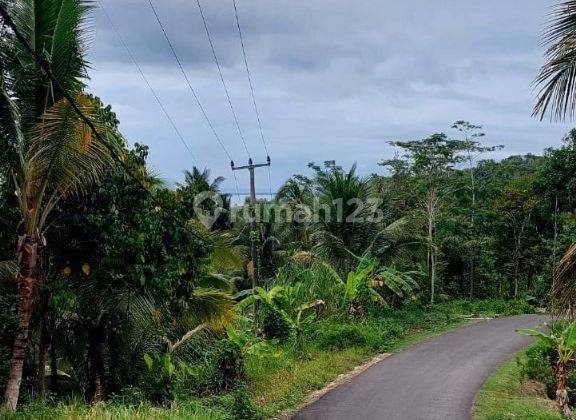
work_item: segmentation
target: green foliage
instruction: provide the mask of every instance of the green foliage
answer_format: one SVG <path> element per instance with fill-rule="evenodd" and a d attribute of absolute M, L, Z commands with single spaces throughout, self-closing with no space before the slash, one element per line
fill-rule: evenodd
<path fill-rule="evenodd" d="M 163 354 L 153 353 L 150 355 L 145 353 L 143 357 L 147 369 L 147 373 L 142 384 L 146 397 L 151 401 L 157 404 L 163 404 L 172 399 L 172 384 L 176 368 L 171 359 L 170 354 Z"/>
<path fill-rule="evenodd" d="M 233 403 L 230 410 L 234 419 L 245 420 L 255 420 L 263 418 L 260 412 L 251 400 L 246 386 L 242 383 L 238 383 L 232 394 L 233 399 Z"/>
<path fill-rule="evenodd" d="M 298 291 L 304 287 L 300 282 L 290 286 L 274 286 L 268 291 L 260 287 L 251 290 L 247 290 L 237 294 L 237 297 L 248 296 L 237 305 L 238 309 L 242 310 L 258 302 L 266 306 L 280 318 L 289 328 L 294 337 L 296 346 L 299 350 L 301 346 L 301 337 L 304 328 L 312 322 L 316 317 L 316 313 L 312 311 L 324 306 L 324 302 L 319 299 L 307 302 L 301 302 L 297 300 L 302 294 Z"/>
<path fill-rule="evenodd" d="M 522 377 L 540 382 L 546 385 L 547 393 L 548 397 L 552 399 L 555 398 L 556 384 L 553 368 L 555 362 L 556 356 L 553 350 L 544 343 L 539 343 L 530 347 L 526 352 L 526 357 L 517 360 L 520 369 L 520 373 Z"/>
<path fill-rule="evenodd" d="M 205 370 L 202 376 L 205 382 L 199 386 L 205 386 L 205 391 L 219 392 L 232 390 L 238 382 L 244 379 L 245 375 L 243 360 L 241 350 L 236 343 L 228 339 L 223 339 L 215 342 L 204 357 Z"/>
<path fill-rule="evenodd" d="M 551 326 L 551 333 L 545 333 L 537 330 L 527 329 L 521 329 L 517 330 L 519 334 L 535 337 L 539 339 L 542 345 L 556 353 L 559 361 L 568 364 L 576 352 L 576 321 L 575 321 L 566 325 L 566 324 L 559 322 Z"/>
<path fill-rule="evenodd" d="M 534 395 L 533 387 L 525 387 L 518 363 L 523 364 L 527 357 L 521 352 L 516 358 L 512 358 L 497 369 L 486 381 L 476 397 L 473 410 L 473 418 L 480 420 L 488 420 L 518 418 L 549 420 L 559 420 L 563 418 L 552 402 L 545 397 Z"/>
<path fill-rule="evenodd" d="M 348 272 L 346 279 L 342 278 L 329 264 L 325 263 L 325 267 L 334 280 L 342 286 L 343 290 L 344 301 L 349 305 L 349 312 L 354 315 L 364 316 L 366 306 L 371 302 L 377 303 L 385 307 L 390 307 L 383 295 L 382 291 L 387 290 L 399 298 L 404 298 L 412 295 L 418 286 L 411 276 L 418 273 L 401 272 L 392 267 L 378 267 L 377 261 L 369 252 L 365 252 L 358 262 L 357 268 L 353 271 Z"/>

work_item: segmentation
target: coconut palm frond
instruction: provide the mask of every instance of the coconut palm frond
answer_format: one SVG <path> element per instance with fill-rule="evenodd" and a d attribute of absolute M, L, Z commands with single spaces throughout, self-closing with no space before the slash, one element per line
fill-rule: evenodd
<path fill-rule="evenodd" d="M 235 302 L 231 294 L 225 291 L 214 289 L 197 288 L 194 292 L 193 296 L 187 304 L 187 309 L 182 319 L 182 323 L 186 322 L 197 325 L 201 323 L 206 323 L 211 330 L 219 331 L 225 328 L 228 324 L 236 319 L 237 313 L 234 309 Z"/>
<path fill-rule="evenodd" d="M 576 1 L 570 0 L 558 4 L 551 16 L 548 29 L 544 32 L 543 43 L 549 46 L 545 54 L 546 60 L 535 81 L 536 86 L 542 86 L 538 93 L 537 102 L 533 111 L 533 115 L 543 119 L 547 111 L 550 111 L 550 119 L 559 121 L 564 120 L 567 116 L 572 120 L 576 107 Z"/>
<path fill-rule="evenodd" d="M 576 243 L 570 247 L 557 265 L 554 272 L 554 278 L 552 292 L 552 297 L 553 307 L 555 311 L 560 313 L 573 309 L 576 302 Z"/>
<path fill-rule="evenodd" d="M 0 282 L 10 282 L 14 281 L 19 270 L 17 262 L 13 260 L 6 261 L 0 261 Z"/>
<path fill-rule="evenodd" d="M 111 162 L 110 154 L 106 145 L 96 138 L 89 126 L 80 119 L 68 101 L 62 100 L 46 111 L 42 118 L 41 123 L 37 124 L 31 135 L 27 159 L 29 170 L 26 175 L 28 182 L 42 184 L 48 186 L 62 196 L 84 193 L 90 185 L 98 181 L 105 169 Z M 98 120 L 99 106 L 96 102 L 81 93 L 74 97 L 80 110 L 92 120 L 98 132 L 110 146 L 115 146 L 115 139 L 104 124 Z"/>

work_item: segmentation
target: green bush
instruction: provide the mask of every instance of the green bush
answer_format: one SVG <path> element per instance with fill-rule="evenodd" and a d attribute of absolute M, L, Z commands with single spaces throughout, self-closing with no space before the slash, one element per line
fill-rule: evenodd
<path fill-rule="evenodd" d="M 244 365 L 240 349 L 235 343 L 228 339 L 224 339 L 213 342 L 211 346 L 205 350 L 202 361 L 196 365 L 189 365 L 185 368 L 181 369 L 178 375 L 178 383 L 177 388 L 179 393 L 184 393 L 188 390 L 201 395 L 230 391 L 236 386 L 237 382 L 243 380 L 245 377 Z"/>
<path fill-rule="evenodd" d="M 530 347 L 526 352 L 526 356 L 525 360 L 518 359 L 521 375 L 523 379 L 528 379 L 537 381 L 545 384 L 548 397 L 554 400 L 556 389 L 556 378 L 553 370 L 553 366 L 556 362 L 557 357 L 553 350 L 547 349 L 543 344 L 539 343 Z M 568 376 L 568 392 L 571 405 L 576 405 L 576 372 L 572 369 Z"/>
<path fill-rule="evenodd" d="M 261 326 L 264 334 L 267 339 L 276 339 L 282 342 L 289 341 L 291 334 L 291 329 L 287 322 L 276 312 L 272 310 L 266 305 L 262 305 L 259 312 Z"/>
<path fill-rule="evenodd" d="M 367 345 L 368 341 L 363 326 L 359 324 L 325 324 L 320 329 L 315 339 L 316 346 L 322 350 L 343 349 L 349 347 L 363 347 Z"/>
<path fill-rule="evenodd" d="M 252 403 L 245 384 L 241 382 L 239 382 L 234 390 L 232 394 L 232 405 L 230 409 L 234 419 L 243 420 L 259 419 L 263 418 L 256 406 Z"/>
<path fill-rule="evenodd" d="M 548 397 L 553 398 L 555 397 L 555 380 L 552 367 L 554 362 L 554 356 L 553 352 L 545 347 L 541 342 L 530 347 L 526 352 L 526 358 L 523 360 L 518 358 L 518 364 L 520 368 L 521 376 L 524 379 L 534 380 L 542 383 L 546 385 Z"/>
<path fill-rule="evenodd" d="M 344 349 L 350 347 L 366 347 L 376 351 L 384 351 L 389 349 L 400 339 L 405 335 L 407 331 L 405 326 L 399 320 L 387 318 L 368 318 L 365 322 L 361 323 L 352 322 L 348 323 L 326 323 L 316 332 L 313 341 L 320 350 Z"/>
<path fill-rule="evenodd" d="M 170 354 L 160 354 L 153 352 L 154 353 L 144 355 L 144 360 L 146 365 L 147 371 L 142 383 L 142 389 L 146 398 L 150 401 L 156 404 L 165 404 L 173 399 L 173 383 L 176 371 L 176 367 L 172 361 Z"/>

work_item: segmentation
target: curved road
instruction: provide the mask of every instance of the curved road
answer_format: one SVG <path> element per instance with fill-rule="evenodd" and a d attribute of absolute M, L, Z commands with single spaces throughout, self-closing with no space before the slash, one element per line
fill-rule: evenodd
<path fill-rule="evenodd" d="M 294 419 L 365 420 L 369 419 L 394 420 L 469 419 L 475 396 L 485 380 L 502 362 L 531 342 L 530 338 L 518 335 L 514 329 L 535 327 L 544 323 L 544 317 L 535 315 L 522 315 L 513 317 L 490 320 L 462 328 L 421 343 L 381 361 L 358 376 L 351 382 L 338 387 L 295 415 Z"/>

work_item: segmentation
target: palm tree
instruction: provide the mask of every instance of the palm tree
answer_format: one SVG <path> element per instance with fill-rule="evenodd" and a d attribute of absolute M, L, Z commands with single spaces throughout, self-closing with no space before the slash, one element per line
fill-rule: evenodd
<path fill-rule="evenodd" d="M 314 180 L 314 192 L 319 204 L 319 213 L 318 222 L 315 223 L 313 237 L 318 252 L 335 262 L 345 272 L 350 271 L 351 261 L 353 254 L 360 254 L 366 247 L 374 230 L 374 224 L 366 221 L 366 217 L 370 216 L 368 202 L 370 195 L 370 185 L 368 180 L 357 175 L 355 164 L 347 173 L 330 161 L 324 170 L 313 166 L 316 172 L 316 176 Z"/>
<path fill-rule="evenodd" d="M 6 60 L 2 76 L 0 106 L 3 115 L 1 129 L 2 135 L 12 149 L 11 176 L 14 180 L 21 219 L 18 227 L 16 257 L 19 267 L 17 281 L 20 298 L 18 311 L 19 323 L 12 354 L 10 374 L 6 390 L 5 405 L 13 411 L 17 406 L 30 326 L 30 321 L 41 282 L 41 275 L 38 265 L 39 251 L 46 243 L 45 234 L 49 217 L 59 200 L 65 196 L 84 193 L 98 179 L 110 161 L 108 149 L 91 131 L 45 75 L 34 59 L 15 38 L 8 37 L 8 41 L 1 46 Z M 17 26 L 34 50 L 48 61 L 54 74 L 66 91 L 73 95 L 80 110 L 92 120 L 103 139 L 111 144 L 113 136 L 103 119 L 102 110 L 98 102 L 80 93 L 86 76 L 86 64 L 84 57 L 86 14 L 91 9 L 90 2 L 82 0 L 55 0 L 49 1 L 23 0 L 12 4 L 11 11 Z"/>
<path fill-rule="evenodd" d="M 541 86 L 533 114 L 543 119 L 548 110 L 552 120 L 564 120 L 567 114 L 572 120 L 576 106 L 576 0 L 567 0 L 558 4 L 551 16 L 548 29 L 544 32 L 543 39 L 544 43 L 547 47 L 546 54 L 546 62 L 541 68 L 535 82 L 537 85 Z"/>
<path fill-rule="evenodd" d="M 546 53 L 546 62 L 542 67 L 536 80 L 537 84 L 542 86 L 533 113 L 543 119 L 549 109 L 552 120 L 563 120 L 568 116 L 572 120 L 576 107 L 576 0 L 566 0 L 557 5 L 551 18 L 549 27 L 544 34 L 544 41 L 548 46 Z M 552 299 L 554 309 L 559 313 L 568 312 L 572 315 L 574 302 L 576 298 L 576 244 L 573 244 L 567 251 L 556 267 L 553 278 Z"/>
<path fill-rule="evenodd" d="M 294 215 L 304 207 L 311 208 L 313 203 L 313 194 L 311 186 L 311 182 L 308 178 L 301 176 L 294 176 L 287 181 L 279 190 L 276 196 L 276 201 L 282 206 L 288 206 L 280 209 L 293 216 Z M 292 217 L 291 220 L 286 220 L 279 228 L 282 238 L 282 242 L 288 245 L 287 247 L 299 251 L 311 249 L 310 239 L 311 229 L 310 223 L 302 222 L 296 220 Z"/>
<path fill-rule="evenodd" d="M 205 169 L 202 171 L 194 166 L 191 173 L 189 170 L 184 171 L 185 179 L 183 184 L 178 184 L 179 187 L 191 189 L 195 193 L 210 192 L 219 193 L 221 185 L 225 177 L 219 176 L 213 179 L 215 180 L 210 180 L 210 169 Z"/>

